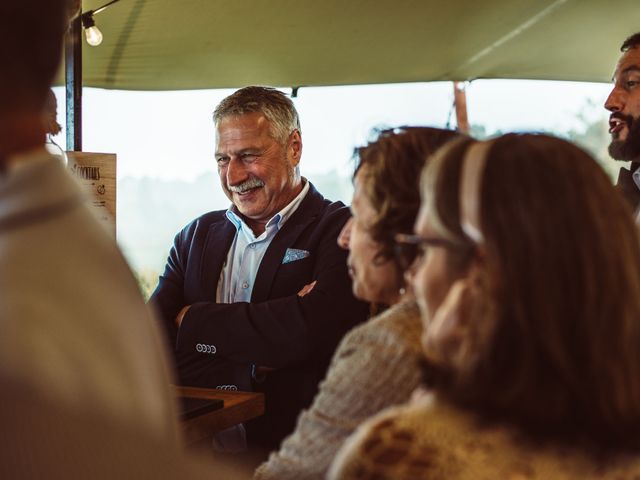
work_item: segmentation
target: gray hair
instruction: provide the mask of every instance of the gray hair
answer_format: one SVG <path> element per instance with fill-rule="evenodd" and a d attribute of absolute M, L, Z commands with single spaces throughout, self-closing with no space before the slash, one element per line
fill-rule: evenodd
<path fill-rule="evenodd" d="M 271 87 L 249 86 L 238 90 L 221 101 L 214 111 L 213 116 L 214 125 L 218 123 L 222 118 L 233 115 L 240 115 L 257 112 L 261 113 L 270 121 L 270 136 L 284 145 L 292 132 L 296 130 L 301 131 L 298 114 L 292 101 L 283 93 Z"/>

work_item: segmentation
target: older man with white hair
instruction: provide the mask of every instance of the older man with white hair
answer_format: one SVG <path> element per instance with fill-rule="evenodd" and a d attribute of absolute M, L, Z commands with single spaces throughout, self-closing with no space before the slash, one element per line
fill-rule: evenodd
<path fill-rule="evenodd" d="M 175 354 L 180 380 L 183 384 L 205 387 L 263 391 L 266 396 L 266 414 L 247 425 L 248 444 L 272 450 L 293 428 L 299 411 L 309 405 L 325 372 L 334 349 L 345 332 L 366 318 L 367 306 L 353 298 L 346 266 L 346 253 L 335 244 L 338 234 L 349 217 L 349 210 L 340 202 L 328 202 L 300 173 L 299 165 L 302 151 L 301 130 L 297 112 L 291 100 L 281 92 L 271 88 L 251 86 L 237 91 L 222 101 L 214 111 L 217 165 L 223 190 L 232 203 L 230 209 L 207 213 L 186 226 L 176 237 L 165 270 L 152 297 L 162 314 Z"/>

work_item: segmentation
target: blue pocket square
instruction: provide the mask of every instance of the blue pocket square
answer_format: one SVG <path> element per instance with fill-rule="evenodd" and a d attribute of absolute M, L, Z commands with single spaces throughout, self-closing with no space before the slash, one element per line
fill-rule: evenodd
<path fill-rule="evenodd" d="M 310 256 L 310 252 L 305 250 L 289 248 L 286 251 L 286 252 L 282 261 L 282 264 L 285 264 L 289 263 L 306 258 L 306 257 Z"/>

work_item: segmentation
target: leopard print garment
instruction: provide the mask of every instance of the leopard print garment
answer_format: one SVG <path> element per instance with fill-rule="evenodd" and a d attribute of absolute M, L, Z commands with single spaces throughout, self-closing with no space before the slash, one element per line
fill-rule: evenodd
<path fill-rule="evenodd" d="M 567 480 L 571 479 L 592 480 L 640 480 L 640 457 L 623 456 L 598 462 L 582 452 L 567 448 L 533 447 L 521 439 L 515 431 L 502 427 L 480 427 L 473 415 L 436 402 L 433 397 L 425 397 L 410 405 L 390 408 L 362 425 L 348 441 L 336 457 L 328 476 L 332 480 L 413 480 L 418 479 L 447 480 Z"/>

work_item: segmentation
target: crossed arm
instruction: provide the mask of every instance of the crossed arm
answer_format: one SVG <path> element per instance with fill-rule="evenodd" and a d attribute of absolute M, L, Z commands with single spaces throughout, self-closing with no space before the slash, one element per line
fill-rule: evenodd
<path fill-rule="evenodd" d="M 340 220 L 332 222 L 331 227 L 326 229 L 308 259 L 302 260 L 314 262 L 308 278 L 288 279 L 291 284 L 291 294 L 257 303 L 240 302 L 229 304 L 221 304 L 209 301 L 188 302 L 184 293 L 185 274 L 190 252 L 190 232 L 178 235 L 165 271 L 152 298 L 158 307 L 177 351 L 195 351 L 198 344 L 215 345 L 216 356 L 244 363 L 250 363 L 275 368 L 282 368 L 301 361 L 318 349 L 335 344 L 349 328 L 366 318 L 366 306 L 353 298 L 346 268 L 346 252 L 338 247 L 335 240 L 348 215 L 345 211 Z"/>

